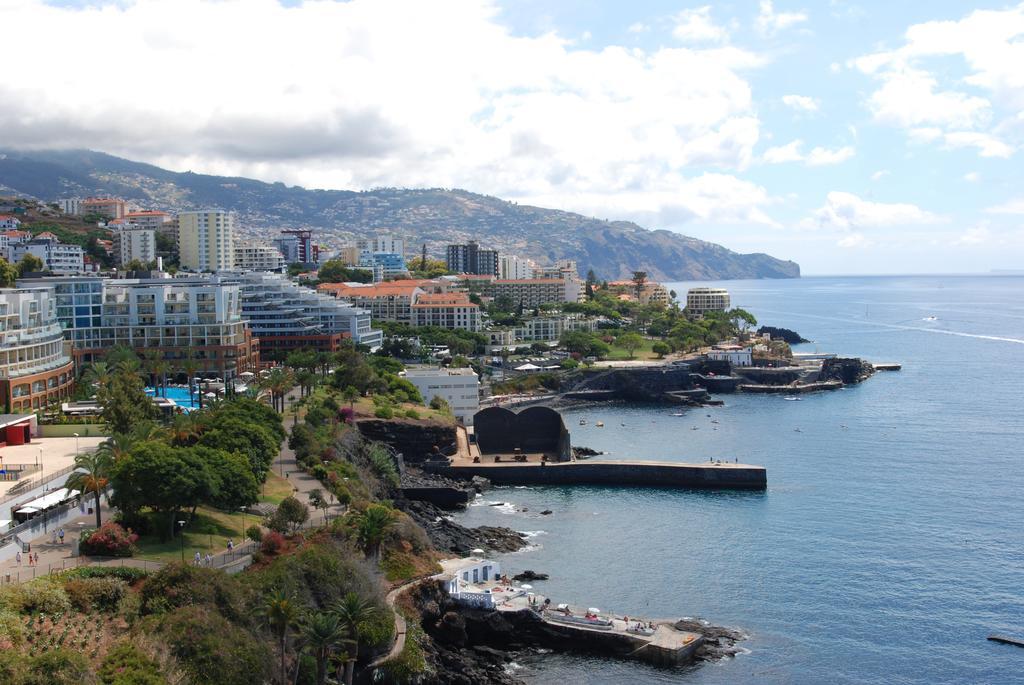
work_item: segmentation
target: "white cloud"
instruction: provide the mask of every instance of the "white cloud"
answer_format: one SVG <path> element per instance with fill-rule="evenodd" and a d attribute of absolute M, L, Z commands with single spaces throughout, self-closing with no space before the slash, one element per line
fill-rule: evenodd
<path fill-rule="evenodd" d="M 1016 199 L 1012 199 L 1003 204 L 987 208 L 986 213 L 999 214 L 1024 215 L 1024 198 L 1018 198 Z"/>
<path fill-rule="evenodd" d="M 635 49 L 613 46 L 588 50 L 557 34 L 515 35 L 498 22 L 499 10 L 488 0 L 455 0 L 438 4 L 409 0 L 308 1 L 290 8 L 275 0 L 142 0 L 117 6 L 58 7 L 42 0 L 10 0 L 0 4 L 0 25 L 21 27 L 5 34 L 5 54 L 34 55 L 6 71 L 0 85 L 2 144 L 14 147 L 88 147 L 180 169 L 248 176 L 316 187 L 364 188 L 384 185 L 461 187 L 512 198 L 544 198 L 555 208 L 586 209 L 575 202 L 600 197 L 616 218 L 615 202 L 665 216 L 768 222 L 766 193 L 730 175 L 750 164 L 761 130 L 745 72 L 764 64 L 764 58 L 736 47 Z M 117 49 L 96 44 L 96 36 L 117 36 Z M 62 49 L 39 51 L 39 34 Z M 115 88 L 96 88 L 99 78 L 114 78 Z M 722 173 L 694 177 L 710 168 Z"/>
<path fill-rule="evenodd" d="M 862 233 L 852 233 L 845 236 L 837 242 L 837 246 L 847 249 L 854 248 L 861 248 L 866 247 L 872 244 Z"/>
<path fill-rule="evenodd" d="M 675 26 L 672 33 L 676 39 L 686 42 L 721 42 L 727 39 L 728 33 L 724 28 L 714 23 L 711 17 L 711 6 L 705 6 L 697 8 L 684 10 L 674 16 Z"/>
<path fill-rule="evenodd" d="M 766 150 L 762 157 L 764 163 L 773 164 L 802 161 L 808 166 L 821 166 L 838 164 L 851 158 L 855 155 L 855 149 L 851 146 L 846 146 L 832 150 L 818 146 L 805 154 L 800 150 L 804 142 L 798 139 L 785 145 L 772 147 Z"/>
<path fill-rule="evenodd" d="M 772 0 L 760 0 L 759 7 L 759 13 L 755 21 L 755 29 L 764 36 L 771 36 L 780 31 L 806 21 L 808 17 L 804 12 L 774 12 Z"/>
<path fill-rule="evenodd" d="M 972 183 L 978 182 L 980 179 L 980 174 L 977 172 L 968 172 L 963 176 L 963 180 Z"/>
<path fill-rule="evenodd" d="M 1018 131 L 1014 141 L 1005 137 L 1016 129 L 1015 120 L 1024 107 L 1024 3 L 1014 7 L 1001 10 L 976 10 L 957 21 L 932 21 L 910 26 L 900 47 L 869 54 L 852 61 L 851 65 L 876 79 L 881 84 L 869 97 L 867 103 L 877 121 L 909 129 L 939 128 L 943 135 L 931 137 L 941 141 L 945 148 L 974 147 L 982 157 L 1010 157 L 1021 138 Z"/>
<path fill-rule="evenodd" d="M 819 108 L 819 104 L 816 99 L 808 96 L 794 95 L 786 95 L 781 98 L 785 105 L 795 110 L 807 112 L 816 112 Z"/>
<path fill-rule="evenodd" d="M 992 231 L 983 223 L 968 229 L 956 239 L 952 241 L 952 245 L 957 246 L 973 246 L 988 243 L 992 237 Z"/>
<path fill-rule="evenodd" d="M 635 22 L 628 27 L 627 31 L 631 33 L 644 33 L 650 30 L 650 26 L 642 22 Z"/>
<path fill-rule="evenodd" d="M 891 171 L 883 169 L 875 172 L 870 177 L 872 181 L 878 181 L 887 176 L 891 175 Z"/>
<path fill-rule="evenodd" d="M 828 228 L 846 230 L 865 228 L 906 226 L 916 224 L 930 224 L 944 222 L 944 218 L 922 209 L 913 204 L 895 203 L 881 203 L 868 201 L 846 192 L 833 191 L 828 193 L 825 205 L 815 211 L 800 224 L 805 228 Z"/>

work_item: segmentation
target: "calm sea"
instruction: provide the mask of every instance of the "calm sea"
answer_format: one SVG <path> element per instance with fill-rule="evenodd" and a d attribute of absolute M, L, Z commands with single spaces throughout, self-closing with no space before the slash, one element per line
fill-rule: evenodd
<path fill-rule="evenodd" d="M 535 547 L 499 558 L 512 571 L 527 568 L 552 574 L 535 589 L 559 601 L 652 617 L 701 616 L 716 624 L 740 628 L 751 635 L 738 658 L 669 671 L 631 662 L 565 655 L 526 659 L 517 673 L 530 683 L 1024 683 L 1024 650 L 985 641 L 989 632 L 1024 633 L 1024 277 L 928 277 L 843 277 L 724 282 L 734 300 L 764 323 L 792 328 L 816 342 L 797 348 L 903 363 L 902 372 L 880 373 L 862 385 L 790 402 L 779 397 L 724 395 L 725 407 L 690 410 L 680 418 L 661 406 L 607 405 L 563 412 L 575 444 L 608 451 L 609 457 L 696 461 L 719 457 L 767 465 L 770 489 L 762 494 L 582 487 L 498 488 L 482 498 L 515 506 L 473 506 L 458 519 L 468 525 L 499 524 L 530 532 Z M 672 286 L 683 294 L 688 284 Z"/>

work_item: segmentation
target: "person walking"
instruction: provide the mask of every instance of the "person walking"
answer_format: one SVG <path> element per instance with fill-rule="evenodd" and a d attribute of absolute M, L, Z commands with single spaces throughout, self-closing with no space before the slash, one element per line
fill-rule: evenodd
<path fill-rule="evenodd" d="M 65 532 L 63 528 L 61 527 L 58 534 L 60 539 L 60 543 L 63 545 L 64 544 Z"/>
<path fill-rule="evenodd" d="M 21 566 L 22 560 L 22 555 L 20 549 L 16 554 L 16 561 L 18 566 Z"/>
<path fill-rule="evenodd" d="M 228 552 L 233 551 L 234 544 L 233 546 L 233 541 L 232 539 L 228 539 L 227 544 L 227 548 Z"/>
<path fill-rule="evenodd" d="M 194 557 L 194 565 L 197 566 L 201 566 L 202 561 L 202 557 L 200 552 L 196 550 Z"/>
<path fill-rule="evenodd" d="M 35 557 L 35 566 L 38 566 L 39 564 L 39 559 L 38 552 L 36 552 L 34 553 Z"/>
<path fill-rule="evenodd" d="M 206 567 L 211 568 L 212 568 L 212 565 L 213 559 L 210 553 L 208 552 L 205 557 L 205 563 Z"/>

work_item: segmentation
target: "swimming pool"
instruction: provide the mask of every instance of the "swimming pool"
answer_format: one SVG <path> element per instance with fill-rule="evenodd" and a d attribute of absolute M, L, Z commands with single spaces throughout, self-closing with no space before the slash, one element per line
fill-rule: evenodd
<path fill-rule="evenodd" d="M 190 399 L 188 388 L 166 387 L 166 397 L 174 402 L 179 406 L 186 411 L 193 409 L 198 408 L 199 392 L 197 389 L 193 394 L 194 399 Z M 145 391 L 149 396 L 154 396 L 154 389 L 146 387 Z M 163 391 L 160 395 L 163 396 Z"/>

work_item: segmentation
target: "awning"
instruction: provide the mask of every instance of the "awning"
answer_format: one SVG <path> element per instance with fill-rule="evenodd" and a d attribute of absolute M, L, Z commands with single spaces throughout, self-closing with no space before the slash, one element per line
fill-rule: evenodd
<path fill-rule="evenodd" d="M 22 509 L 18 513 L 25 513 L 25 510 L 33 509 L 37 511 L 43 510 L 61 503 L 78 495 L 80 491 L 61 488 L 48 493 L 41 497 L 26 503 Z M 26 513 L 34 513 L 32 510 Z"/>
<path fill-rule="evenodd" d="M 14 513 L 21 514 L 39 513 L 40 511 L 39 509 L 32 507 L 23 507 Z"/>
<path fill-rule="evenodd" d="M 517 367 L 513 370 L 520 371 L 527 371 L 540 370 L 542 367 L 529 363 L 527 363 Z"/>

